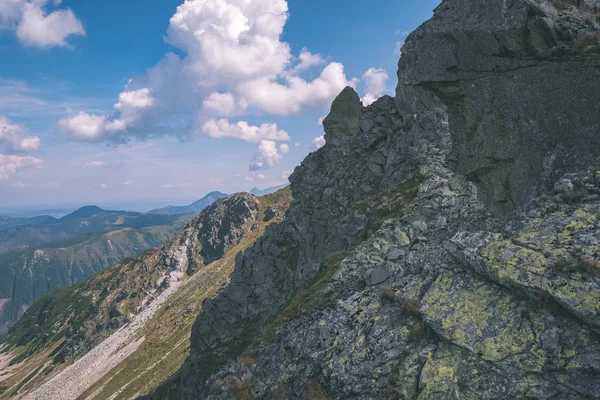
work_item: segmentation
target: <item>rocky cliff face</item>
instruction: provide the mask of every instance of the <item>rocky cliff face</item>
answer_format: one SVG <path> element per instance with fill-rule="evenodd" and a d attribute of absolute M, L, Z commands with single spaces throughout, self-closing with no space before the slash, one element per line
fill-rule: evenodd
<path fill-rule="evenodd" d="M 461 0 L 445 0 L 435 11 L 435 16 L 408 37 L 399 66 L 397 94 L 398 109 L 407 114 L 412 114 L 420 107 L 431 107 L 430 94 L 435 94 L 447 107 L 454 145 L 451 157 L 456 162 L 456 169 L 470 179 L 479 182 L 484 193 L 503 212 L 528 203 L 540 185 L 546 189 L 564 173 L 587 166 L 598 158 L 600 150 L 597 128 L 600 121 L 600 104 L 597 100 L 600 86 L 599 4 L 597 0 L 494 0 L 473 2 Z M 426 94 L 421 102 L 421 89 L 425 89 Z"/>
<path fill-rule="evenodd" d="M 401 58 L 397 98 L 384 97 L 365 109 L 350 88 L 341 93 L 325 121 L 327 145 L 307 158 L 291 177 L 294 201 L 284 221 L 268 230 L 255 246 L 239 256 L 229 285 L 214 299 L 206 302 L 193 330 L 191 354 L 181 372 L 156 393 L 155 398 L 311 398 L 401 399 L 494 398 L 600 398 L 600 347 L 599 314 L 600 174 L 596 166 L 600 131 L 599 101 L 598 0 L 517 0 L 489 1 L 446 0 L 436 9 L 435 16 L 409 37 Z"/>

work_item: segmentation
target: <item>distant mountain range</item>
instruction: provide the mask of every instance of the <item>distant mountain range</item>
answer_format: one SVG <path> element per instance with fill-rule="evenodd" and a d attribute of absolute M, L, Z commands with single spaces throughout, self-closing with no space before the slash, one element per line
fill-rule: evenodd
<path fill-rule="evenodd" d="M 250 193 L 256 196 L 262 196 L 274 193 L 286 187 L 289 184 L 284 184 L 280 185 L 273 187 L 272 187 L 265 189 L 260 189 L 256 188 L 256 187 L 251 190 Z"/>
<path fill-rule="evenodd" d="M 189 205 L 185 206 L 168 206 L 150 211 L 146 214 L 161 215 L 176 215 L 190 213 L 195 213 L 197 214 L 216 201 L 222 198 L 228 197 L 230 195 L 220 192 L 216 191 L 208 194 L 201 199 Z"/>
<path fill-rule="evenodd" d="M 49 243 L 101 232 L 109 231 L 117 229 L 136 228 L 168 224 L 174 221 L 178 217 L 167 215 L 155 215 L 121 211 L 107 211 L 95 206 L 85 206 L 57 220 L 46 219 L 49 223 L 44 224 L 26 225 L 17 226 L 0 231 L 0 250 L 28 246 L 37 246 Z"/>
<path fill-rule="evenodd" d="M 27 218 L 14 218 L 2 215 L 0 215 L 0 231 L 8 229 L 14 227 L 26 225 L 36 225 L 40 224 L 43 225 L 55 223 L 59 220 L 51 216 L 45 215 L 38 216 Z"/>
<path fill-rule="evenodd" d="M 230 196 L 231 195 L 216 191 L 208 194 L 201 199 L 187 206 L 168 206 L 148 211 L 147 214 L 162 215 L 177 215 L 189 213 L 199 213 L 217 200 Z M 253 188 L 249 193 L 256 196 L 262 196 L 274 193 L 288 185 L 286 184 L 264 189 Z"/>

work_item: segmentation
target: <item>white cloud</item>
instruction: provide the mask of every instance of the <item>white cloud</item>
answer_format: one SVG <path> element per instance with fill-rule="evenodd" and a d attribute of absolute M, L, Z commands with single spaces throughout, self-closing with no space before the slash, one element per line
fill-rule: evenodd
<path fill-rule="evenodd" d="M 0 145 L 3 145 L 8 151 L 23 152 L 30 152 L 39 150 L 41 146 L 40 138 L 38 136 L 34 136 L 27 128 L 10 122 L 6 117 L 0 115 Z"/>
<path fill-rule="evenodd" d="M 289 146 L 286 144 L 280 144 L 278 147 L 276 142 L 269 140 L 262 140 L 259 144 L 255 158 L 251 162 L 249 167 L 250 171 L 256 171 L 270 168 L 277 164 L 282 160 L 283 156 L 289 152 Z"/>
<path fill-rule="evenodd" d="M 109 187 L 109 185 L 107 184 L 100 184 L 99 186 L 100 188 L 105 189 Z"/>
<path fill-rule="evenodd" d="M 298 57 L 299 62 L 294 68 L 292 72 L 297 73 L 301 71 L 309 69 L 315 66 L 324 64 L 326 62 L 320 54 L 313 54 L 304 47 Z"/>
<path fill-rule="evenodd" d="M 69 118 L 61 119 L 58 124 L 66 135 L 75 139 L 80 140 L 94 141 L 102 138 L 106 130 L 107 121 L 107 117 L 93 114 L 88 114 L 83 112 L 79 112 L 74 116 Z"/>
<path fill-rule="evenodd" d="M 123 182 L 123 185 L 128 186 L 130 186 L 134 184 L 135 182 L 133 180 L 130 180 Z"/>
<path fill-rule="evenodd" d="M 244 113 L 247 107 L 247 104 L 244 99 L 237 101 L 231 93 L 213 93 L 203 101 L 203 107 L 208 115 L 214 115 L 224 117 L 230 117 L 236 115 L 240 115 Z"/>
<path fill-rule="evenodd" d="M 322 116 L 324 117 L 320 117 L 318 121 L 317 125 L 321 127 L 323 126 L 323 122 L 326 117 L 327 116 Z"/>
<path fill-rule="evenodd" d="M 20 169 L 30 167 L 38 167 L 43 164 L 43 160 L 34 157 L 26 156 L 8 155 L 0 154 L 0 180 L 5 180 L 16 173 Z"/>
<path fill-rule="evenodd" d="M 282 130 L 279 130 L 276 124 L 263 124 L 259 127 L 249 125 L 246 121 L 241 121 L 231 125 L 227 120 L 222 119 L 220 120 L 209 120 L 201 128 L 202 132 L 213 138 L 231 138 L 243 140 L 249 142 L 258 142 L 266 140 L 286 141 L 290 139 L 288 133 Z"/>
<path fill-rule="evenodd" d="M 264 174 L 258 174 L 256 175 L 257 179 L 261 180 L 265 180 L 266 178 Z"/>
<path fill-rule="evenodd" d="M 15 183 L 14 182 L 13 187 L 24 188 L 22 187 L 27 187 L 27 185 L 21 181 L 19 181 Z"/>
<path fill-rule="evenodd" d="M 82 24 L 70 9 L 58 9 L 49 13 L 45 10 L 51 5 L 56 7 L 62 2 L 59 0 L 1 0 L 0 5 L 0 29 L 14 30 L 18 39 L 23 45 L 40 48 L 63 47 L 68 46 L 67 38 L 76 35 L 85 36 L 85 31 Z"/>
<path fill-rule="evenodd" d="M 310 148 L 313 150 L 317 150 L 324 146 L 326 144 L 324 136 L 319 136 L 312 141 L 313 146 Z"/>
<path fill-rule="evenodd" d="M 386 83 L 389 77 L 387 73 L 382 69 L 370 68 L 363 74 L 363 80 L 365 84 L 365 90 L 366 94 L 362 99 L 363 104 L 367 106 L 373 103 L 380 97 L 383 95 L 386 89 Z"/>
<path fill-rule="evenodd" d="M 316 79 L 304 80 L 299 74 L 308 69 L 326 63 L 321 56 L 303 48 L 297 58 L 293 56 L 289 44 L 281 40 L 283 30 L 288 18 L 287 0 L 186 0 L 171 18 L 165 41 L 183 51 L 183 58 L 169 52 L 155 67 L 149 69 L 145 76 L 134 79 L 127 84 L 112 115 L 76 114 L 62 120 L 59 126 L 72 138 L 87 140 L 122 140 L 130 136 L 144 137 L 167 134 L 185 135 L 202 130 L 204 125 L 218 118 L 244 115 L 248 113 L 268 113 L 278 115 L 298 114 L 304 107 L 328 107 L 337 94 L 346 86 L 354 86 L 357 81 L 346 77 L 343 65 L 335 62 L 326 66 Z M 178 129 L 164 129 L 178 124 Z M 136 99 L 129 98 L 135 92 Z"/>
<path fill-rule="evenodd" d="M 266 78 L 243 82 L 238 87 L 239 93 L 247 99 L 248 103 L 260 110 L 277 115 L 286 116 L 299 113 L 304 106 L 315 107 L 328 107 L 333 99 L 347 86 L 356 87 L 356 80 L 347 80 L 342 63 L 329 63 L 321 73 L 319 77 L 309 82 L 297 76 L 288 77 L 284 85 Z"/>
<path fill-rule="evenodd" d="M 105 162 L 97 161 L 91 161 L 84 164 L 85 167 L 92 167 L 94 168 L 107 166 Z"/>

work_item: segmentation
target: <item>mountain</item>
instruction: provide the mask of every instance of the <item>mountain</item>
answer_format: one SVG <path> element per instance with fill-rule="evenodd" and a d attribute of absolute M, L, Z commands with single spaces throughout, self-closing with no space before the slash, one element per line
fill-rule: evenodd
<path fill-rule="evenodd" d="M 61 218 L 60 217 L 60 221 L 66 221 L 75 219 L 88 218 L 103 212 L 101 208 L 91 205 L 93 206 L 86 206 L 82 207 L 71 213 Z"/>
<path fill-rule="evenodd" d="M 190 213 L 198 213 L 216 201 L 222 198 L 228 197 L 228 195 L 217 191 L 208 194 L 201 199 L 187 206 L 169 206 L 149 211 L 147 214 L 168 215 L 174 215 Z"/>
<path fill-rule="evenodd" d="M 250 192 L 252 194 L 256 196 L 262 196 L 276 192 L 288 186 L 288 184 L 283 184 L 281 185 L 264 189 L 253 188 Z"/>
<path fill-rule="evenodd" d="M 6 216 L 0 215 L 0 231 L 19 226 L 28 225 L 44 225 L 56 223 L 58 220 L 53 217 L 45 215 L 26 218 L 14 218 Z"/>
<path fill-rule="evenodd" d="M 431 19 L 406 38 L 400 61 L 396 97 L 384 96 L 366 108 L 350 86 L 338 94 L 324 123 L 326 145 L 309 155 L 290 177 L 292 202 L 287 189 L 263 201 L 244 194 L 217 202 L 158 251 L 117 266 L 69 293 L 58 292 L 32 306 L 3 342 L 1 359 L 3 396 L 30 399 L 120 398 L 169 399 L 591 399 L 600 398 L 600 169 L 600 83 L 599 0 L 557 1 L 533 0 L 443 0 Z"/>
<path fill-rule="evenodd" d="M 157 225 L 146 226 L 137 228 L 119 227 L 105 233 L 96 233 L 59 242 L 47 243 L 39 247 L 24 248 L 0 251 L 0 324 L 0 335 L 5 334 L 8 328 L 18 320 L 30 304 L 43 295 L 59 287 L 67 287 L 80 282 L 122 260 L 139 254 L 161 244 L 185 224 L 191 217 L 183 216 L 175 220 Z"/>
<path fill-rule="evenodd" d="M 163 245 L 138 257 L 124 261 L 78 285 L 54 291 L 36 301 L 13 328 L 4 343 L 12 358 L 12 371 L 0 378 L 0 386 L 5 388 L 4 396 L 10 397 L 37 386 L 44 381 L 49 381 L 31 396 L 41 398 L 73 398 L 81 394 L 97 392 L 97 396 L 107 398 L 113 395 L 129 396 L 150 391 L 183 364 L 189 345 L 189 333 L 205 299 L 215 295 L 231 274 L 238 253 L 251 246 L 263 233 L 267 226 L 281 221 L 291 200 L 289 189 L 266 197 L 256 198 L 248 194 L 239 194 L 215 202 Z M 121 372 L 124 354 L 128 355 L 127 373 Z M 270 219 L 266 214 L 268 209 L 278 214 Z M 144 378 L 154 376 L 154 385 Z M 31 371 L 41 371 L 43 366 L 43 373 L 31 375 Z M 90 375 L 86 372 L 90 369 L 97 371 Z M 127 390 L 121 389 L 126 382 Z M 141 342 L 136 338 L 145 337 Z"/>
<path fill-rule="evenodd" d="M 0 232 L 0 250 L 30 246 L 37 247 L 53 242 L 79 238 L 83 236 L 117 229 L 138 228 L 169 224 L 177 220 L 179 216 L 161 215 L 153 215 L 120 211 L 106 211 L 94 206 L 86 206 L 50 224 L 26 225 L 6 229 Z"/>

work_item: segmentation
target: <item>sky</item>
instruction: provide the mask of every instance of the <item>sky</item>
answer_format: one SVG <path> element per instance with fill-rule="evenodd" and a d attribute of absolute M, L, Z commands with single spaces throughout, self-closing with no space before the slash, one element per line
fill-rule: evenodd
<path fill-rule="evenodd" d="M 366 1 L 352 0 L 171 0 L 0 0 L 0 208 L 64 204 L 104 204 L 137 205 L 171 200 L 175 203 L 197 199 L 214 189 L 229 193 L 282 184 L 305 156 L 324 144 L 321 122 L 333 100 L 345 86 L 354 86 L 366 106 L 384 94 L 393 94 L 401 45 L 408 34 L 431 16 L 439 0 Z"/>

